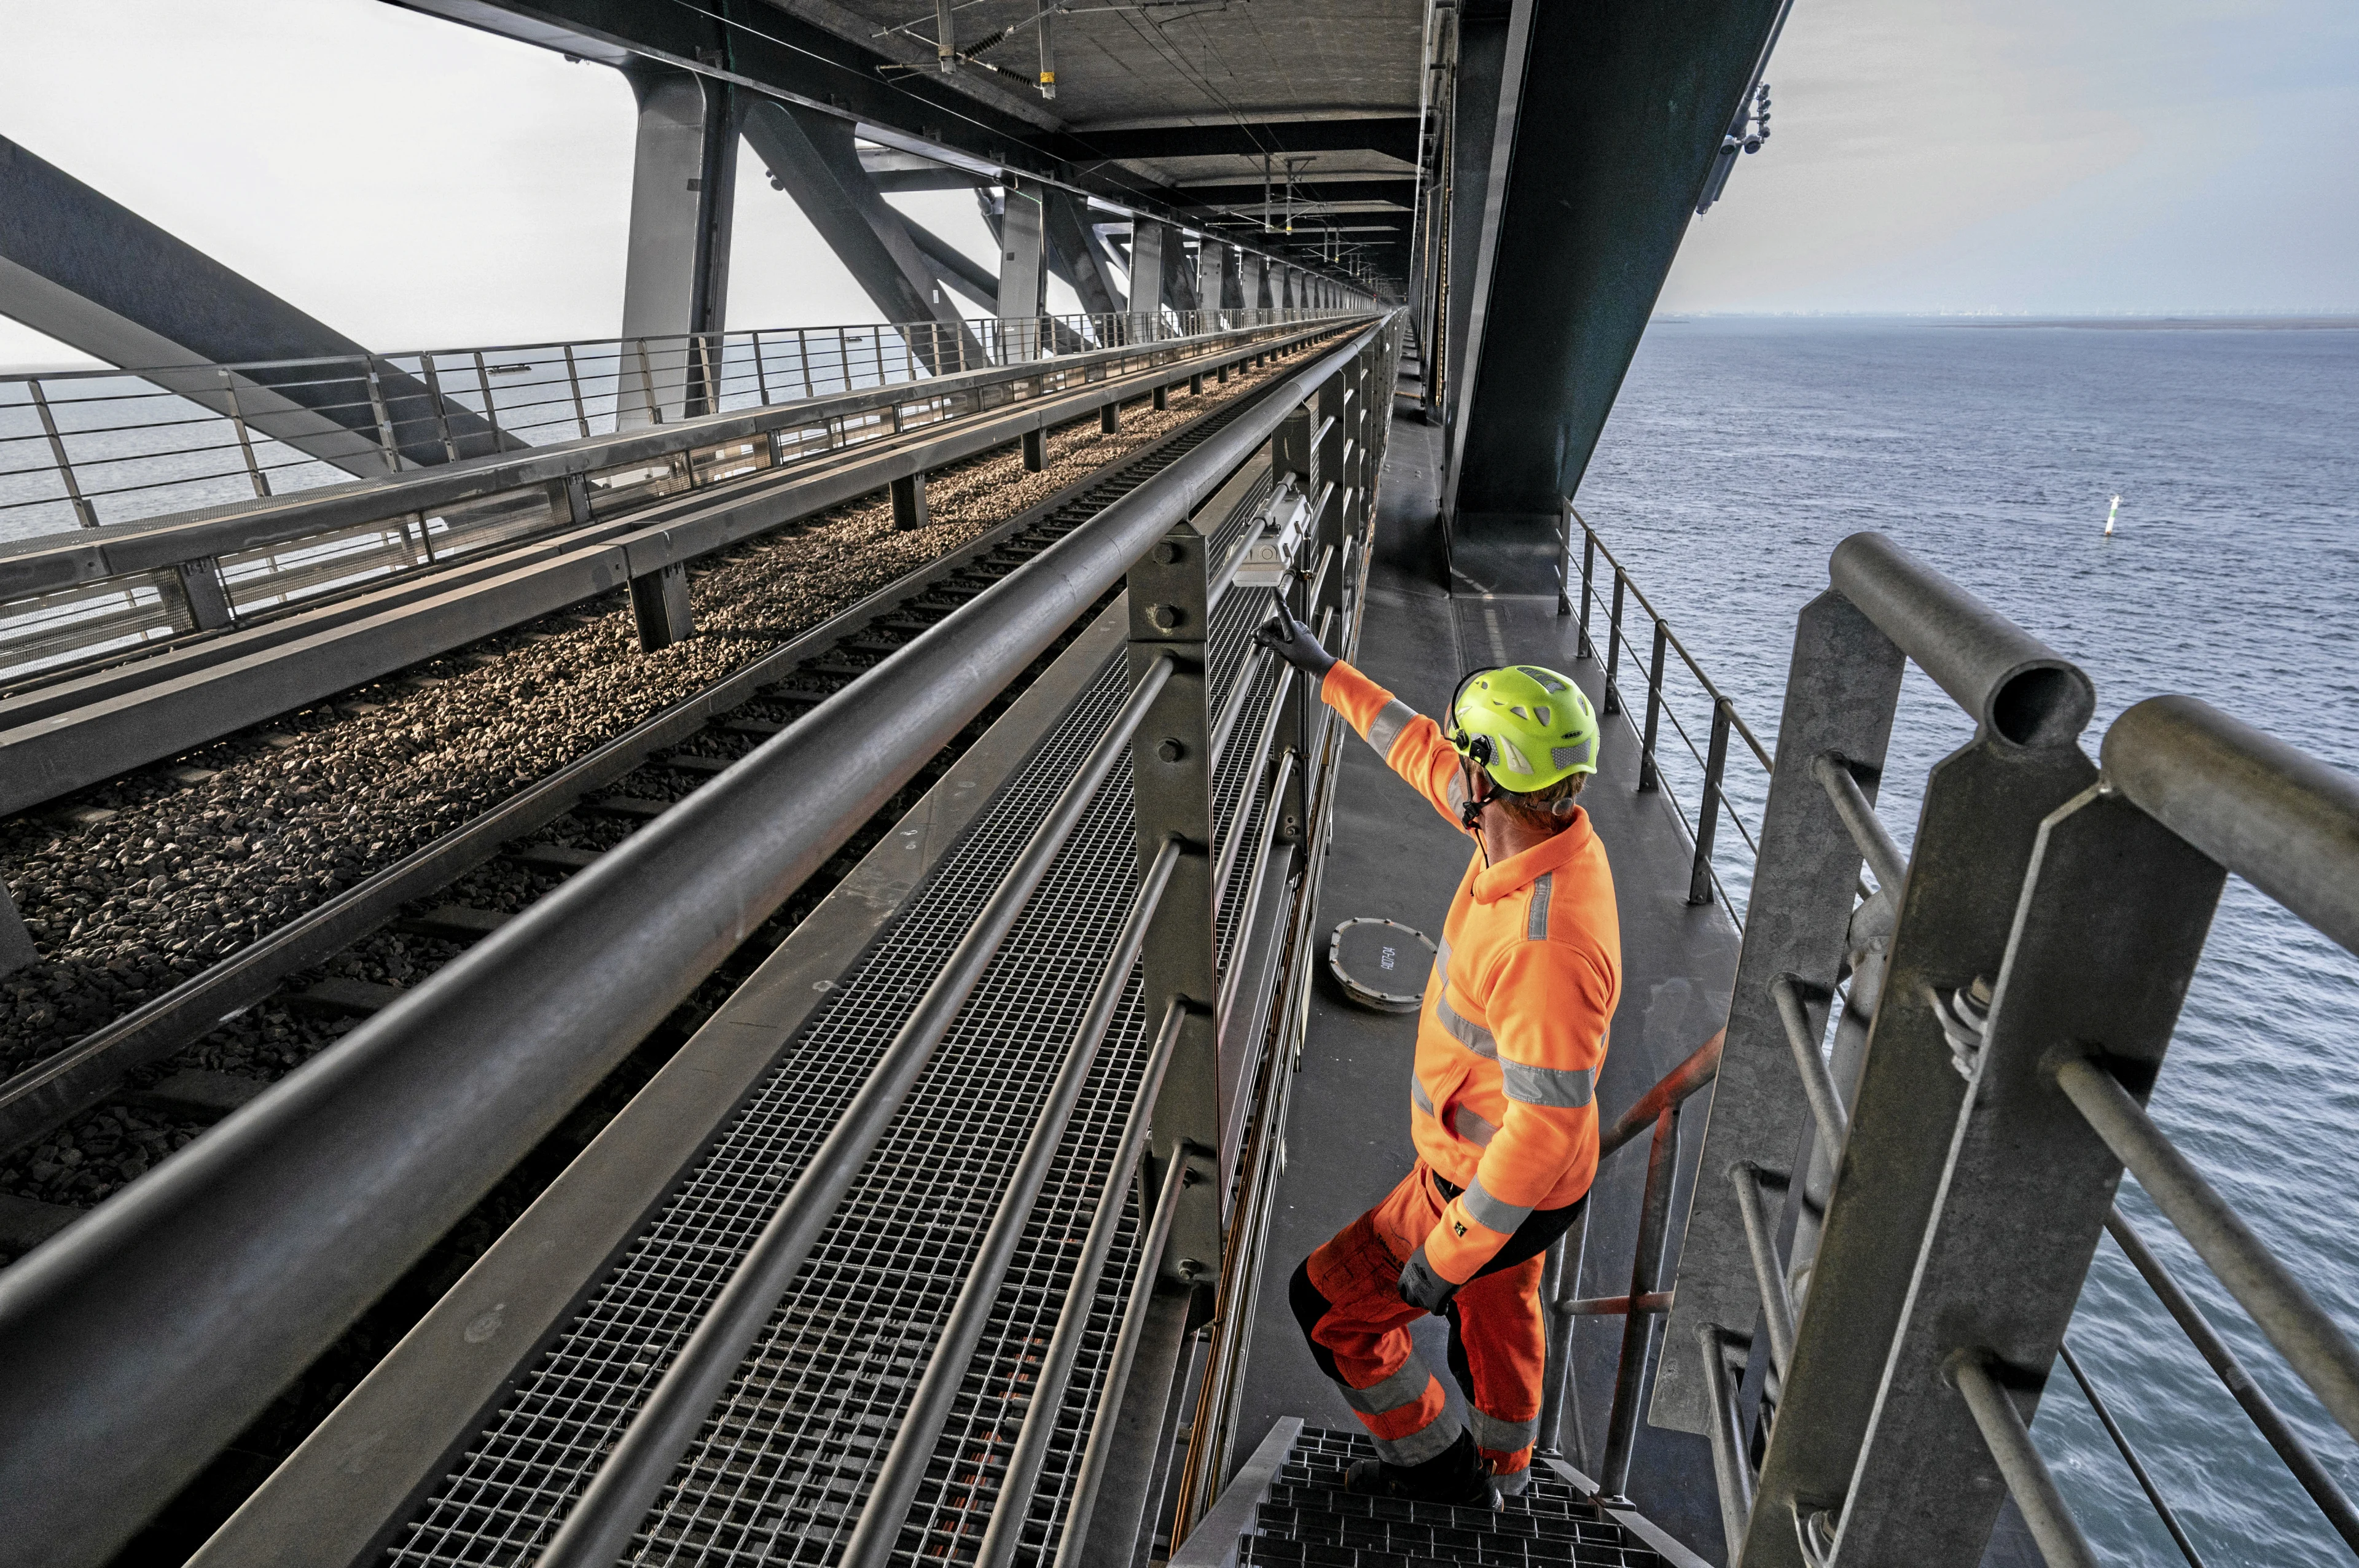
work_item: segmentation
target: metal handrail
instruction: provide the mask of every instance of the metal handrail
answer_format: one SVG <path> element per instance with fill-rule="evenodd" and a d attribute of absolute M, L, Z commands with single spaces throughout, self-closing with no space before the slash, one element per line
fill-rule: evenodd
<path fill-rule="evenodd" d="M 940 423 L 942 436 L 916 442 L 926 452 L 946 444 L 951 460 L 978 449 L 977 432 L 1013 441 L 1011 423 L 1037 427 L 1064 401 L 1102 404 L 1137 373 L 1235 351 L 1252 354 L 1321 332 L 1312 328 L 1250 327 L 1225 333 L 1103 350 L 1054 362 L 976 371 L 922 383 L 914 400 L 906 383 L 787 401 L 516 452 L 491 454 L 136 524 L 0 544 L 0 627 L 16 678 L 52 680 L 100 661 L 268 618 L 496 548 L 538 544 L 568 531 L 614 524 L 655 502 L 677 506 L 719 483 L 765 477 Z"/>
<path fill-rule="evenodd" d="M 1613 573 L 1613 591 L 1608 610 L 1604 713 L 1621 713 L 1640 741 L 1639 789 L 1662 794 L 1695 848 L 1688 902 L 1701 904 L 1716 893 L 1742 932 L 1744 923 L 1713 862 L 1717 821 L 1724 813 L 1751 853 L 1758 854 L 1758 840 L 1723 787 L 1729 734 L 1738 737 L 1766 772 L 1774 766 L 1770 753 L 1591 524 L 1568 501 L 1563 505 L 1566 592 L 1560 596 L 1560 613 L 1579 612 L 1578 657 L 1590 660 L 1598 656 L 1590 617 L 1593 605 L 1607 602 L 1595 590 L 1596 559 L 1602 554 Z M 1652 655 L 1645 666 L 1647 700 L 1643 726 L 1631 719 L 1618 692 L 1619 654 L 1626 647 L 1636 663 L 1639 650 L 1624 631 L 1625 594 L 1636 600 L 1654 627 Z M 1713 719 L 1707 751 L 1701 751 L 1669 701 L 1664 681 L 1666 651 L 1675 652 L 1712 704 Z M 1693 817 L 1664 778 L 1658 759 L 1658 723 L 1666 718 L 1703 773 L 1702 793 Z M 1578 523 L 1584 539 L 1577 601 L 1571 597 L 1570 526 Z"/>
<path fill-rule="evenodd" d="M 1050 806 L 795 1184 L 778 1202 L 726 1284 L 621 1434 L 537 1561 L 538 1568 L 577 1568 L 616 1562 L 762 1331 L 1057 857 L 1126 751 L 1148 708 L 1174 672 L 1174 660 L 1164 656 L 1140 673 L 1121 709 Z M 1177 841 L 1167 842 L 1142 886 L 1125 939 L 1139 938 L 1180 854 Z M 1045 1113 L 1025 1152 L 1024 1163 L 1044 1168 L 1057 1137 L 1041 1138 L 1052 1117 Z M 979 1334 L 996 1281 L 979 1303 L 964 1289 L 958 1303 Z M 986 1270 L 993 1243 L 1015 1244 L 1008 1227 L 995 1222 L 976 1271 Z M 932 1401 L 944 1406 L 952 1389 L 929 1377 Z M 1097 1044 L 1085 1027 L 1068 1063 Z M 1003 1218 L 1022 1184 L 1021 1176 L 1001 1206 Z M 903 1426 L 927 1418 L 914 1408 Z"/>
<path fill-rule="evenodd" d="M 386 472 L 782 401 L 924 381 L 981 369 L 1051 363 L 1077 353 L 1352 314 L 1330 309 L 1219 309 L 871 323 L 566 341 L 193 364 L 0 374 L 0 410 L 31 408 L 38 427 L 16 432 L 0 425 L 0 522 L 33 508 L 57 508 L 69 528 L 131 522 L 248 488 L 257 499 L 341 480 L 346 475 Z M 215 430 L 213 439 L 154 449 L 142 440 L 162 430 Z M 149 505 L 130 498 L 179 492 L 177 504 Z"/>
<path fill-rule="evenodd" d="M 1221 430 L 870 670 L 674 808 L 85 1220 L 0 1276 L 0 1529 L 43 1561 L 86 1561 L 117 1521 L 158 1508 L 653 1028 L 679 1000 L 1177 522 L 1187 517 L 1267 439 L 1288 412 L 1347 365 L 1382 329 L 1371 324 L 1276 382 Z"/>
<path fill-rule="evenodd" d="M 2090 775 L 2074 740 L 2093 710 L 2094 692 L 2082 672 L 1979 601 L 1876 535 L 1855 535 L 1838 547 L 1830 568 L 1835 591 L 1875 629 L 1888 654 L 1914 661 L 1980 726 L 1975 746 L 2077 758 L 2086 776 L 2103 784 L 2058 808 L 2041 835 L 2092 801 L 2144 816 L 2216 864 L 2242 875 L 2310 925 L 2359 952 L 2359 783 L 2200 702 L 2177 695 L 2136 704 L 2106 732 L 2102 773 Z M 2039 1056 L 2036 1070 L 2134 1175 L 2339 1423 L 2359 1437 L 2359 1348 L 2146 1113 L 2144 1103 L 2169 1030 L 2152 1044 L 2153 1057 Z M 2008 1380 L 2012 1374 L 1985 1343 L 1940 1342 L 1953 1331 L 1933 1317 L 1908 1343 L 1946 1357 L 1941 1375 L 1964 1400 L 1984 1443 L 2052 1564 L 2094 1562 L 2025 1427 Z M 2359 1549 L 2359 1511 L 2264 1396 L 2191 1302 L 2114 1208 L 2104 1224 L 2203 1357 L 2345 1541 Z M 1817 1562 L 1832 1537 L 1835 1518 L 1790 1497 L 1793 1519 L 1755 1520 L 1747 1448 L 1723 1357 L 1729 1336 L 1708 1320 L 1696 1325 L 1711 1410 L 1705 1417 L 1732 1552 L 1792 1526 L 1805 1562 Z M 2002 1026 L 2005 984 L 1995 997 L 1986 979 L 1929 999 L 1960 1071 L 1973 1087 L 1967 1108 L 1994 1094 L 2020 1096 L 2024 1065 L 1995 1081 L 1986 1072 L 1984 1055 L 2002 1039 L 2018 1062 L 2042 1032 L 2019 1017 Z M 1909 865 L 1862 788 L 1874 773 L 1831 752 L 1788 760 L 1814 779 L 1833 808 L 1832 829 L 1872 868 L 1880 888 L 1866 906 L 1891 913 Z M 1822 1059 L 1808 1009 L 1827 1000 L 1817 981 L 1806 988 L 1793 974 L 1767 976 L 1776 1020 L 1791 1046 L 1821 1151 L 1839 1152 L 1853 1139 L 1850 1112 Z M 1767 1314 L 1771 1371 L 1785 1378 L 1793 1368 L 1795 1332 L 1776 1266 L 1773 1220 L 1749 1160 L 1727 1169 L 1736 1189 L 1757 1300 Z M 2181 1553 L 2201 1556 L 2069 1348 L 2058 1349 Z M 2071 870 L 2054 889 L 2041 886 L 2042 867 L 2072 863 L 2053 848 L 2024 872 L 2007 974 L 2043 898 L 2068 912 L 2086 898 Z M 2106 961 L 2164 966 L 2139 982 L 2157 991 L 2179 989 L 2201 951 L 2202 923 L 2181 957 L 2164 958 L 2144 947 Z M 1608 669 L 1621 638 L 1621 608 L 1630 586 L 1617 561 Z M 2186 894 L 2207 920 L 2217 885 L 2190 872 Z M 1799 1386 L 1788 1379 L 1779 1410 L 1798 1407 Z M 1585 611 L 1599 600 L 1586 573 L 1582 589 Z"/>

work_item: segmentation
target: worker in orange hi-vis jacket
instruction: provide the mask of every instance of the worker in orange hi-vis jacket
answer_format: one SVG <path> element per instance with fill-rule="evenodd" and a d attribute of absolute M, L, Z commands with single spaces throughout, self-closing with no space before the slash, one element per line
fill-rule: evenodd
<path fill-rule="evenodd" d="M 1397 772 L 1478 843 L 1448 912 L 1421 1009 L 1409 1097 L 1418 1164 L 1385 1199 L 1310 1255 L 1293 1275 L 1290 1301 L 1314 1357 L 1371 1434 L 1381 1458 L 1355 1463 L 1345 1476 L 1349 1490 L 1484 1507 L 1527 1484 L 1540 1403 L 1546 1343 L 1538 1292 L 1545 1251 L 1581 1215 L 1597 1165 L 1599 1132 L 1593 1091 L 1621 983 L 1618 917 L 1608 859 L 1576 796 L 1595 768 L 1600 734 L 1592 705 L 1567 676 L 1531 665 L 1477 670 L 1458 686 L 1447 732 L 1320 646 L 1308 628 L 1282 609 L 1256 640 L 1321 682 L 1321 693 Z M 1440 1385 L 1415 1349 L 1407 1326 L 1429 1311 L 1449 1319 L 1451 1368 L 1467 1398 L 1472 1431 L 1448 1413 Z"/>

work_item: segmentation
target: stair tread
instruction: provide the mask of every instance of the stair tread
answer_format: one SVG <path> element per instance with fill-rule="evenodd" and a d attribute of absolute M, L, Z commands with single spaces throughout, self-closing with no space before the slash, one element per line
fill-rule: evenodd
<path fill-rule="evenodd" d="M 1571 1563 L 1586 1568 L 1660 1568 L 1665 1559 L 1556 1474 L 1542 1467 L 1523 1491 L 1495 1511 L 1354 1495 L 1343 1490 L 1343 1472 L 1352 1461 L 1375 1454 L 1370 1440 L 1356 1433 L 1306 1427 L 1256 1511 L 1256 1532 L 1240 1538 L 1239 1563 L 1317 1568 L 1421 1568 L 1440 1563 L 1518 1565 L 1527 1563 Z"/>

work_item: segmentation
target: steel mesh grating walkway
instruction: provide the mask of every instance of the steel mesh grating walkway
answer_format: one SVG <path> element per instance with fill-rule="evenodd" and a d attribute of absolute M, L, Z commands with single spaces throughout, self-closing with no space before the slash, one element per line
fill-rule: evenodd
<path fill-rule="evenodd" d="M 832 1553 L 856 1514 L 1111 945 L 1136 878 L 1126 768 L 1100 793 L 657 1508 L 634 1551 L 643 1563 L 821 1560 Z M 1114 708 L 1127 683 L 1112 667 L 935 874 L 901 920 L 804 1030 L 714 1148 L 606 1277 L 390 1550 L 400 1563 L 506 1563 L 527 1561 L 709 1304 Z M 902 1541 L 927 1534 L 929 1554 L 972 1549 L 995 1487 L 995 1469 L 1023 1417 L 1021 1369 L 1046 1342 L 1142 1061 L 1146 1026 L 1134 982 L 1101 1054 Z M 1074 1417 L 1093 1403 L 1135 1263 L 1135 1214 L 1110 1257 L 1066 1411 Z M 1233 688 L 1265 595 L 1238 591 L 1223 601 L 1213 633 L 1215 690 Z M 1215 784 L 1223 828 L 1244 791 L 1255 717 L 1245 714 Z M 1060 1517 L 1074 1441 L 1065 1433 L 1039 1488 Z M 1264 661 L 1244 700 L 1266 704 L 1277 682 Z"/>

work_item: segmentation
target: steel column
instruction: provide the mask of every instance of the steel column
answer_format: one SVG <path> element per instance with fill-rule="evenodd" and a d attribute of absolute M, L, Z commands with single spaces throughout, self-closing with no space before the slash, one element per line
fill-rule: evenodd
<path fill-rule="evenodd" d="M 1173 838 L 1181 843 L 1181 857 L 1147 931 L 1143 961 L 1145 994 L 1158 1003 L 1179 1002 L 1187 1011 L 1153 1122 L 1152 1156 L 1158 1170 L 1167 1169 L 1185 1144 L 1217 1150 L 1224 1122 L 1216 1030 L 1219 990 L 1212 780 L 1214 757 L 1209 701 L 1210 541 L 1192 518 L 1182 518 L 1131 567 L 1127 580 L 1133 670 L 1167 657 L 1174 670 L 1138 730 L 1130 756 L 1141 876 Z M 1192 1186 L 1182 1197 L 1166 1267 L 1181 1283 L 1209 1282 L 1218 1275 L 1222 1246 L 1222 1184 Z"/>
<path fill-rule="evenodd" d="M 621 336 L 626 340 L 664 339 L 719 330 L 724 319 L 739 114 L 733 87 L 687 71 L 651 69 L 625 71 L 638 105 Z M 626 361 L 617 386 L 617 429 L 633 429 L 709 412 L 710 392 L 685 362 L 678 385 L 651 384 L 646 371 Z"/>
<path fill-rule="evenodd" d="M 984 355 L 954 304 L 939 298 L 932 270 L 897 211 L 890 207 L 858 162 L 851 123 L 828 114 L 766 99 L 756 101 L 745 114 L 744 136 L 878 308 L 885 321 L 898 322 L 939 321 L 945 327 L 944 342 L 919 350 L 929 370 L 935 374 L 985 362 Z"/>
<path fill-rule="evenodd" d="M 1938 1205 L 1912 1254 L 1911 1312 L 1899 1327 L 1857 1458 L 1839 1548 L 1863 1561 L 1970 1568 L 1980 1560 L 2002 1500 L 1999 1468 L 1945 1367 L 1963 1348 L 1993 1359 L 2028 1420 L 2064 1336 L 2121 1174 L 2121 1165 L 2056 1083 L 2048 1059 L 2067 1040 L 2148 1086 L 2162 1064 L 2224 879 L 2223 869 L 2117 795 L 2091 788 L 2056 812 L 2037 831 L 2028 882 L 2022 885 L 1970 1090 L 1936 1039 L 1910 1044 L 1959 1085 L 1953 1125 L 1919 1154 L 1941 1177 Z M 1876 1052 L 1894 1041 L 1879 1022 L 1816 1269 L 1811 1306 L 1852 1296 L 1836 1250 L 1854 1209 L 1891 1199 L 1867 1184 L 1849 1150 L 1872 1146 L 1879 1136 Z M 1805 1393 L 1798 1369 L 1781 1423 Z M 1894 989 L 1887 1015 L 1906 1005 Z"/>
<path fill-rule="evenodd" d="M 1010 361 L 1038 359 L 1046 351 L 1038 322 L 1045 307 L 1045 212 L 1038 195 L 1010 188 L 1006 190 L 1000 233 L 1001 264 L 998 281 L 997 313 L 1006 337 L 1003 354 Z"/>
<path fill-rule="evenodd" d="M 1831 990 L 1841 967 L 1860 861 L 1823 790 L 1810 774 L 1810 760 L 1826 750 L 1880 767 L 1898 691 L 1903 658 L 1897 645 L 1843 596 L 1830 590 L 1801 611 L 1789 672 L 1726 1035 L 1704 1134 L 1701 1170 L 1723 1172 L 1743 1162 L 1785 1171 L 1810 1115 L 1769 987 L 1778 974 L 1794 973 Z M 1698 1433 L 1709 1432 L 1714 1415 L 1694 1346 L 1707 1328 L 1746 1338 L 1761 1309 L 1740 1216 L 1717 1183 L 1703 1183 L 1687 1220 L 1667 1342 L 1672 1348 L 1658 1373 L 1649 1418 L 1657 1424 Z"/>
<path fill-rule="evenodd" d="M 1161 308 L 1165 301 L 1165 251 L 1172 232 L 1161 224 L 1139 219 L 1133 227 L 1129 264 L 1131 334 L 1135 341 L 1152 342 L 1162 336 Z"/>

